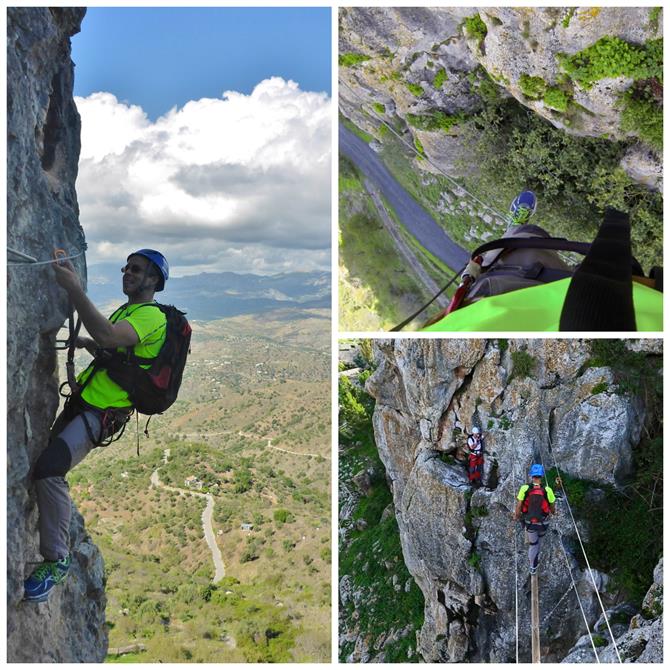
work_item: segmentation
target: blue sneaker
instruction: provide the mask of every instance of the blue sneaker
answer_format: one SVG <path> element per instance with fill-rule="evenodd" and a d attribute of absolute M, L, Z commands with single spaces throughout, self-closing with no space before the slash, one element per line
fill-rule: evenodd
<path fill-rule="evenodd" d="M 515 225 L 521 225 L 527 223 L 535 212 L 537 205 L 537 199 L 533 191 L 522 191 L 512 202 L 509 209 L 511 222 Z"/>
<path fill-rule="evenodd" d="M 24 582 L 24 600 L 32 602 L 45 602 L 53 588 L 64 580 L 68 573 L 71 562 L 70 555 L 56 561 L 43 561 Z"/>

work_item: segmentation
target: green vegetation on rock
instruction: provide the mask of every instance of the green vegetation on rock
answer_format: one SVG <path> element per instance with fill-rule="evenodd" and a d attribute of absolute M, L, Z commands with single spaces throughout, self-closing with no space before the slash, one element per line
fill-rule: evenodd
<path fill-rule="evenodd" d="M 360 387 L 351 388 L 341 376 L 339 382 L 347 387 L 346 393 L 339 392 L 345 402 L 339 406 L 340 416 L 358 416 L 357 431 L 351 432 L 351 424 L 347 421 L 345 432 L 340 435 L 341 452 L 339 462 L 340 491 L 344 493 L 351 485 L 351 477 L 364 468 L 378 472 L 367 495 L 358 498 L 350 520 L 365 520 L 364 529 L 349 528 L 341 541 L 339 551 L 339 566 L 340 578 L 347 574 L 356 593 L 356 603 L 352 598 L 340 603 L 340 615 L 346 627 L 356 627 L 360 635 L 367 635 L 374 639 L 392 630 L 403 632 L 399 639 L 389 640 L 383 647 L 384 662 L 417 662 L 421 660 L 416 651 L 416 633 L 423 624 L 424 600 L 423 595 L 404 564 L 398 526 L 392 510 L 392 496 L 383 474 L 384 470 L 375 445 L 371 419 L 375 401 Z M 353 649 L 353 643 L 345 643 L 340 646 L 340 661 L 344 663 Z"/>
<path fill-rule="evenodd" d="M 557 59 L 567 74 L 582 87 L 588 89 L 597 81 L 603 78 L 625 76 L 637 80 L 641 79 L 656 78 L 661 82 L 663 77 L 663 38 L 651 40 L 642 45 L 633 44 L 614 36 L 604 36 L 589 47 L 571 56 L 559 55 Z"/>
<path fill-rule="evenodd" d="M 545 93 L 543 100 L 546 105 L 560 112 L 566 112 L 570 98 L 570 96 L 564 91 L 556 87 L 548 87 Z"/>
<path fill-rule="evenodd" d="M 658 31 L 659 24 L 659 20 L 662 9 L 661 7 L 651 7 L 649 13 L 649 26 L 653 32 Z"/>
<path fill-rule="evenodd" d="M 377 113 L 381 115 L 385 114 L 385 107 L 383 103 L 378 102 L 374 102 L 372 106 L 373 106 L 373 108 Z"/>
<path fill-rule="evenodd" d="M 660 152 L 663 148 L 663 108 L 660 103 L 662 99 L 662 91 L 648 82 L 646 85 L 634 86 L 627 90 L 622 97 L 621 129 L 627 132 L 631 132 L 655 149 Z M 660 93 L 660 100 L 657 98 Z"/>
<path fill-rule="evenodd" d="M 408 82 L 406 82 L 406 87 L 413 95 L 417 97 L 421 97 L 424 93 L 423 87 L 419 84 Z"/>
<path fill-rule="evenodd" d="M 416 114 L 408 113 L 406 117 L 407 122 L 412 126 L 425 131 L 436 131 L 441 130 L 445 132 L 449 132 L 453 126 L 462 121 L 466 117 L 462 114 L 455 114 L 451 115 L 438 110 L 427 114 Z"/>
<path fill-rule="evenodd" d="M 531 76 L 525 73 L 522 73 L 519 79 L 519 85 L 522 92 L 526 97 L 533 99 L 538 99 L 542 97 L 546 89 L 546 83 L 542 77 L 535 76 Z"/>
<path fill-rule="evenodd" d="M 441 68 L 436 74 L 433 83 L 434 87 L 438 90 L 440 90 L 445 82 L 447 81 L 448 77 L 445 68 Z"/>
<path fill-rule="evenodd" d="M 487 26 L 481 18 L 479 14 L 475 14 L 475 15 L 465 18 L 464 23 L 466 34 L 469 38 L 483 40 L 487 34 Z"/>
<path fill-rule="evenodd" d="M 567 14 L 566 15 L 563 19 L 562 21 L 562 25 L 564 28 L 568 28 L 572 18 L 577 8 L 573 7 L 567 10 Z"/>
<path fill-rule="evenodd" d="M 350 53 L 345 53 L 339 54 L 338 63 L 340 67 L 352 67 L 359 64 L 371 59 L 371 57 L 367 55 L 358 53 L 348 52 Z"/>
<path fill-rule="evenodd" d="M 531 376 L 536 367 L 537 363 L 536 359 L 527 352 L 523 350 L 512 351 L 511 355 L 513 367 L 510 379 L 514 378 L 518 378 L 522 379 Z"/>

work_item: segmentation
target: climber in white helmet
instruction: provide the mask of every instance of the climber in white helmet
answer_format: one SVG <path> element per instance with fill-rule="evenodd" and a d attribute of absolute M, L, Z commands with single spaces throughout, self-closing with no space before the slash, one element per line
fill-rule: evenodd
<path fill-rule="evenodd" d="M 473 426 L 471 434 L 467 437 L 468 455 L 468 479 L 474 488 L 479 488 L 482 484 L 482 477 L 484 462 L 484 445 L 483 436 L 479 427 Z"/>

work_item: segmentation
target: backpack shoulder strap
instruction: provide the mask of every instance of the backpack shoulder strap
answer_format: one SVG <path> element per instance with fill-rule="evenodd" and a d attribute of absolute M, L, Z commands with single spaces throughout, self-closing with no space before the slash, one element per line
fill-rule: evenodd
<path fill-rule="evenodd" d="M 608 207 L 602 224 L 588 254 L 575 272 L 568 288 L 561 314 L 559 327 L 561 331 L 637 331 L 633 300 L 631 235 L 628 215 Z"/>

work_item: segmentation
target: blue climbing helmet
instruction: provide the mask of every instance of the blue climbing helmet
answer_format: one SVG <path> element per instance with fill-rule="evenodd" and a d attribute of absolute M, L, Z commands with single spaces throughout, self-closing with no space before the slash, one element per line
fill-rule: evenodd
<path fill-rule="evenodd" d="M 533 464 L 530 469 L 529 473 L 529 477 L 544 477 L 545 473 L 543 465 L 539 464 Z"/>
<path fill-rule="evenodd" d="M 169 277 L 169 266 L 167 261 L 161 253 L 155 250 L 145 248 L 134 252 L 129 255 L 127 260 L 129 260 L 132 255 L 139 255 L 145 257 L 157 267 L 160 274 L 161 280 L 157 286 L 155 291 L 163 291 L 165 283 Z"/>

